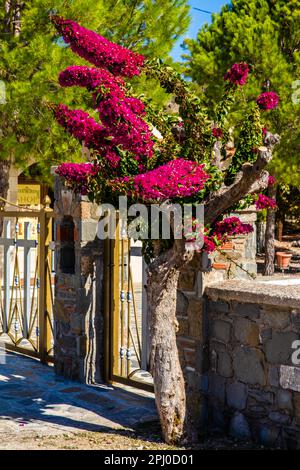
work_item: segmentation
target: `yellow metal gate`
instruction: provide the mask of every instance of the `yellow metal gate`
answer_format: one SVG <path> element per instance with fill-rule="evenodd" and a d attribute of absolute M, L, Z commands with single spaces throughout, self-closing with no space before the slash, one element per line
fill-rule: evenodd
<path fill-rule="evenodd" d="M 39 358 L 43 362 L 53 362 L 53 306 L 54 270 L 52 238 L 52 230 L 53 212 L 49 206 L 51 201 L 47 196 L 43 207 L 39 210 L 28 210 L 16 205 L 13 210 L 0 210 L 0 219 L 3 227 L 0 242 L 0 345 L 6 349 Z"/>
<path fill-rule="evenodd" d="M 148 371 L 148 350 L 149 340 L 145 288 L 145 265 L 142 255 L 141 243 L 120 236 L 120 222 L 117 218 L 115 239 L 106 240 L 105 255 L 105 335 L 106 343 L 105 352 L 107 377 L 109 381 L 122 383 L 148 390 L 153 391 L 152 377 Z"/>

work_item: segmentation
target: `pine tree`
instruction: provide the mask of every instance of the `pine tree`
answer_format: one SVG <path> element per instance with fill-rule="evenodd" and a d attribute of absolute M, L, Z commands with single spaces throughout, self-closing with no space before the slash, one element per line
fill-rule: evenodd
<path fill-rule="evenodd" d="M 222 77 L 233 62 L 246 61 L 252 68 L 252 79 L 245 94 L 241 94 L 238 111 L 231 124 L 235 125 L 245 117 L 248 99 L 256 95 L 260 91 L 272 90 L 278 93 L 280 100 L 279 108 L 265 116 L 264 126 L 281 135 L 281 143 L 277 148 L 270 169 L 279 181 L 296 185 L 300 183 L 299 153 L 300 149 L 300 115 L 299 111 L 300 101 L 300 0 L 283 1 L 279 0 L 233 0 L 230 4 L 223 7 L 220 14 L 215 14 L 211 25 L 206 25 L 200 29 L 196 40 L 187 40 L 186 45 L 189 50 L 186 72 L 198 85 L 202 93 L 202 98 L 207 104 L 209 108 L 213 109 L 221 94 Z M 270 223 L 266 235 L 265 249 L 266 253 L 265 274 L 270 275 L 274 273 L 274 240 L 275 216 L 274 211 L 269 210 L 267 219 Z"/>
<path fill-rule="evenodd" d="M 300 77 L 300 0 L 281 1 L 275 0 L 233 0 L 230 5 L 223 6 L 221 13 L 213 15 L 212 23 L 201 28 L 196 40 L 186 40 L 186 46 L 190 52 L 184 56 L 188 59 L 185 73 L 197 83 L 202 94 L 202 98 L 210 108 L 214 107 L 222 92 L 222 78 L 232 63 L 246 61 L 252 68 L 251 80 L 244 95 L 240 96 L 239 111 L 235 116 L 236 121 L 243 120 L 247 98 L 251 98 L 257 95 L 260 91 L 273 90 L 280 95 L 280 107 L 275 111 L 268 114 L 265 119 L 265 126 L 280 134 L 282 138 L 281 144 L 277 149 L 272 164 L 277 176 L 287 182 L 300 182 L 299 164 L 300 134 L 299 128 L 300 116 L 299 110 L 300 100 L 292 99 L 293 95 L 298 97 L 297 91 L 300 87 L 296 82 Z"/>
<path fill-rule="evenodd" d="M 32 0 L 16 1 L 4 0 L 0 9 L 0 80 L 4 83 L 6 94 L 6 103 L 0 105 L 0 155 L 2 170 L 0 167 L 0 196 L 7 197 L 8 181 L 7 177 L 11 161 L 24 168 L 33 163 L 39 163 L 41 172 L 49 173 L 49 165 L 66 160 L 73 160 L 78 152 L 78 142 L 74 139 L 66 137 L 45 105 L 49 101 L 57 103 L 61 101 L 62 94 L 56 80 L 58 72 L 72 62 L 71 54 L 57 37 L 49 19 L 49 15 L 59 13 L 80 22 L 89 24 L 91 28 L 105 36 L 142 53 L 149 58 L 159 56 L 166 59 L 176 40 L 187 29 L 189 22 L 189 8 L 186 0 L 107 0 L 103 1 L 87 0 L 82 1 L 48 0 Z M 81 100 L 85 92 L 71 89 L 64 96 L 64 102 L 74 105 Z M 161 100 L 161 94 L 151 82 L 146 88 L 149 98 Z"/>

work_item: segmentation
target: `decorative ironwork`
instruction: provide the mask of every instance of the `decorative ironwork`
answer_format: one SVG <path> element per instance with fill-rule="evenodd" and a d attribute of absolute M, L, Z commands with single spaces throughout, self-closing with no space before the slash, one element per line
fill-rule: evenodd
<path fill-rule="evenodd" d="M 50 200 L 47 196 L 43 207 L 39 210 L 25 209 L 12 204 L 17 209 L 9 210 L 0 210 L 0 216 L 3 220 L 3 232 L 0 241 L 0 307 L 0 333 L 1 341 L 7 349 L 37 357 L 44 362 L 49 362 L 53 360 L 53 273 L 52 251 L 48 248 L 52 240 L 52 227 L 53 211 L 49 208 Z"/>
<path fill-rule="evenodd" d="M 105 336 L 107 340 L 105 352 L 109 359 L 106 366 L 107 370 L 107 378 L 112 381 L 125 383 L 147 389 L 153 390 L 152 379 L 147 369 L 148 330 L 144 286 L 144 275 L 145 269 L 142 253 L 141 246 L 124 236 L 123 231 L 120 235 L 120 228 L 121 221 L 117 221 L 115 239 L 106 241 L 105 272 L 105 301 L 106 324 Z"/>

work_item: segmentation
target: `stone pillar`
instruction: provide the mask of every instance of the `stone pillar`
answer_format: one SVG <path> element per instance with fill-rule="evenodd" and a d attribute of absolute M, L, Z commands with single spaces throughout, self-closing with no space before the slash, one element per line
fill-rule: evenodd
<path fill-rule="evenodd" d="M 96 235 L 99 216 L 99 206 L 88 201 L 86 197 L 80 196 L 64 186 L 60 178 L 56 176 L 55 187 L 55 236 L 56 270 L 54 320 L 55 329 L 54 334 L 55 369 L 56 373 L 72 379 L 90 383 L 102 381 L 102 365 L 103 299 L 103 242 L 98 239 Z"/>
<path fill-rule="evenodd" d="M 9 188 L 8 193 L 7 200 L 13 203 L 17 203 L 18 195 L 18 169 L 14 166 L 12 164 L 9 173 Z M 11 206 L 8 205 L 8 209 L 11 209 Z"/>
<path fill-rule="evenodd" d="M 257 213 L 254 207 L 251 207 L 245 210 L 235 212 L 230 216 L 235 216 L 240 218 L 242 222 L 250 224 L 253 226 L 253 232 L 249 234 L 236 236 L 230 242 L 225 244 L 221 249 L 222 253 L 218 251 L 214 252 L 210 257 L 211 258 L 212 270 L 206 275 L 205 279 L 206 286 L 213 282 L 221 281 L 223 279 L 242 279 L 251 280 L 250 274 L 255 276 L 257 273 L 256 255 L 257 251 L 257 226 L 256 228 Z"/>

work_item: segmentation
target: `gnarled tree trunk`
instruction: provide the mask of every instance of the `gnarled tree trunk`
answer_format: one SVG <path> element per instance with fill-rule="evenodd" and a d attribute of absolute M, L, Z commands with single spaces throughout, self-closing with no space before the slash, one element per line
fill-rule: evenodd
<path fill-rule="evenodd" d="M 178 443 L 183 435 L 186 422 L 186 398 L 184 377 L 180 363 L 176 339 L 176 333 L 178 329 L 178 323 L 176 318 L 177 286 L 181 268 L 192 258 L 192 253 L 185 251 L 182 244 L 182 250 L 177 250 L 176 242 L 174 248 L 159 256 L 148 268 L 148 283 L 147 287 L 148 305 L 150 310 L 151 320 L 150 332 L 151 340 L 150 363 L 151 372 L 153 376 L 156 402 L 164 438 L 167 443 Z"/>

